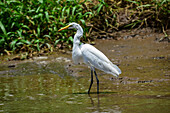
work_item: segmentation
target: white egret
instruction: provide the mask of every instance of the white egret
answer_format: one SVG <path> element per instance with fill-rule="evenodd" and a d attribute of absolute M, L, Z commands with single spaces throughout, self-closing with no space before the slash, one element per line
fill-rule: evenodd
<path fill-rule="evenodd" d="M 93 83 L 93 71 L 96 77 L 97 83 L 97 93 L 99 93 L 99 82 L 95 68 L 96 68 L 105 72 L 109 74 L 111 74 L 117 77 L 121 74 L 121 70 L 115 65 L 100 51 L 93 46 L 89 44 L 80 44 L 80 39 L 83 35 L 83 31 L 82 27 L 78 24 L 74 22 L 72 23 L 71 23 L 65 27 L 58 30 L 59 31 L 69 28 L 67 29 L 76 29 L 77 31 L 77 32 L 74 37 L 73 43 L 72 58 L 74 63 L 77 64 L 82 61 L 84 61 L 84 63 L 90 66 L 91 70 L 91 81 L 90 86 L 88 92 L 89 93 L 90 93 L 91 87 Z"/>

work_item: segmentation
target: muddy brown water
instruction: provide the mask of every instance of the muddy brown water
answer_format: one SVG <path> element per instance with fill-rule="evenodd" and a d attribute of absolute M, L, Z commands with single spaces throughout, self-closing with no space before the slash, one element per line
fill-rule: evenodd
<path fill-rule="evenodd" d="M 117 78 L 116 78 L 101 71 L 97 70 L 100 82 L 100 94 L 96 95 L 96 82 L 95 80 L 91 90 L 92 94 L 88 95 L 87 93 L 90 82 L 90 68 L 84 64 L 74 65 L 71 60 L 71 53 L 63 54 L 55 54 L 48 56 L 40 57 L 23 61 L 1 61 L 0 68 L 0 112 L 44 112 L 71 113 L 98 112 L 121 113 L 141 113 L 145 112 L 150 113 L 170 113 L 170 73 L 169 69 L 170 65 L 170 47 L 168 42 L 156 42 L 154 36 L 143 39 L 141 38 L 136 39 L 116 40 L 96 40 L 96 44 L 95 47 L 102 51 L 110 60 L 121 68 L 122 74 Z"/>

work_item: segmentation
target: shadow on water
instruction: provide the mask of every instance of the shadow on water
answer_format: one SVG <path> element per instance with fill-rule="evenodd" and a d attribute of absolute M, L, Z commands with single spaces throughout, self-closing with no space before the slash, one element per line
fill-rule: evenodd
<path fill-rule="evenodd" d="M 112 94 L 119 93 L 117 92 L 99 92 L 99 94 Z M 88 92 L 80 92 L 76 93 L 71 93 L 74 94 L 88 94 L 89 96 Z M 97 92 L 90 92 L 90 94 L 98 94 Z"/>

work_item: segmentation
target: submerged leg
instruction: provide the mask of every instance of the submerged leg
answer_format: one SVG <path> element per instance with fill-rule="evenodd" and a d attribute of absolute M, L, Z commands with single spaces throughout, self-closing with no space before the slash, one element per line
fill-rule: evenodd
<path fill-rule="evenodd" d="M 97 74 L 94 69 L 95 77 L 96 75 L 97 85 L 97 94 L 99 94 L 99 80 L 97 76 Z"/>
<path fill-rule="evenodd" d="M 88 94 L 90 93 L 91 87 L 93 83 L 93 70 L 91 68 L 91 82 L 89 87 Z"/>

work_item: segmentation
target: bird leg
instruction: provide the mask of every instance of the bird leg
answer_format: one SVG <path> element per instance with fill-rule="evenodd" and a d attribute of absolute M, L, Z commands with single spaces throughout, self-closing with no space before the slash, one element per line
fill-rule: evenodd
<path fill-rule="evenodd" d="M 94 69 L 95 77 L 96 75 L 97 85 L 97 94 L 99 94 L 99 79 L 98 79 L 96 71 Z"/>
<path fill-rule="evenodd" d="M 88 91 L 88 95 L 90 93 L 91 87 L 93 83 L 93 70 L 91 70 L 91 81 L 90 86 Z"/>

